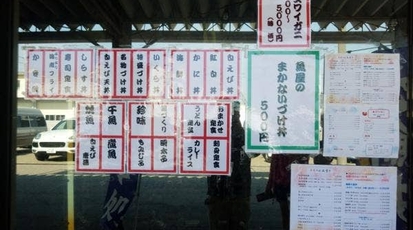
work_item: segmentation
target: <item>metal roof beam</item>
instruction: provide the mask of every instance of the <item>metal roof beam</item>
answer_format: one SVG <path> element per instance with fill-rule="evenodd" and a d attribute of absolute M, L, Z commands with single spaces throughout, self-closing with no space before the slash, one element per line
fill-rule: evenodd
<path fill-rule="evenodd" d="M 158 2 L 162 11 L 164 17 L 166 18 L 170 18 L 172 14 L 172 10 L 171 1 L 165 0 L 167 1 L 163 0 L 158 0 Z"/>
<path fill-rule="evenodd" d="M 376 7 L 376 8 L 370 11 L 372 12 L 368 15 L 372 16 L 377 15 L 375 14 L 383 8 L 383 6 L 390 0 L 383 0 L 379 1 L 374 1 L 374 3 Z"/>
<path fill-rule="evenodd" d="M 342 9 L 348 1 L 349 0 L 342 0 L 342 2 L 341 2 L 336 10 L 333 15 L 334 16 L 338 15 L 341 11 Z"/>
<path fill-rule="evenodd" d="M 145 14 L 148 18 L 152 18 L 153 16 L 154 9 L 153 8 L 153 1 L 139 0 L 139 2 Z"/>
<path fill-rule="evenodd" d="M 36 14 L 36 16 L 37 16 L 42 19 L 46 19 L 49 17 L 46 15 L 50 15 L 50 11 L 49 11 L 42 5 L 37 1 L 27 0 L 20 0 L 20 2 L 24 4 L 27 8 L 28 9 L 32 12 Z"/>
<path fill-rule="evenodd" d="M 56 4 L 56 1 L 39 0 L 41 1 L 46 8 L 50 11 L 57 17 L 62 15 L 66 15 L 66 11 L 65 10 L 62 6 L 61 4 Z"/>
<path fill-rule="evenodd" d="M 76 4 L 76 1 L 70 1 L 70 4 L 68 1 L 64 0 L 59 0 L 60 3 L 65 7 L 68 12 L 69 10 L 70 15 L 75 18 L 81 18 L 80 12 L 82 10 L 80 9 L 82 6 L 78 4 Z"/>
<path fill-rule="evenodd" d="M 359 4 L 357 8 L 354 12 L 353 10 L 353 13 L 350 15 L 353 16 L 357 15 L 362 8 L 366 5 L 369 0 L 364 0 L 360 5 Z"/>
<path fill-rule="evenodd" d="M 148 41 L 155 38 L 163 43 L 181 43 L 185 42 L 196 43 L 214 42 L 219 43 L 225 43 L 229 42 L 234 43 L 256 43 L 257 39 L 257 35 L 256 32 L 232 32 L 232 33 L 217 31 L 140 31 L 138 34 L 132 35 L 132 42 L 141 42 Z M 66 43 L 87 42 L 91 40 L 84 38 L 93 38 L 94 41 L 99 42 L 111 42 L 112 38 L 107 35 L 104 31 L 94 32 L 96 31 L 83 31 L 79 32 L 71 31 L 66 32 L 23 32 L 19 33 L 19 43 L 42 43 L 46 42 L 55 43 L 68 42 Z M 394 41 L 394 32 L 371 32 L 367 33 L 363 32 L 312 32 L 312 43 L 333 43 L 335 44 L 340 42 L 345 43 L 370 43 L 374 42 L 389 43 Z M 215 38 L 210 40 L 205 40 L 205 37 Z"/>
<path fill-rule="evenodd" d="M 119 0 L 119 2 L 121 6 L 130 20 L 131 20 L 135 17 L 136 11 L 136 9 L 134 5 L 134 1 L 132 0 Z"/>
<path fill-rule="evenodd" d="M 94 1 L 80 1 L 89 12 L 92 15 L 96 17 L 101 18 L 104 24 L 102 27 L 112 34 L 112 35 L 121 34 L 121 32 L 116 23 L 107 15 L 105 11 L 103 11 L 99 4 L 100 3 L 98 3 Z"/>
<path fill-rule="evenodd" d="M 193 1 L 191 0 L 178 0 L 178 4 L 183 20 L 184 21 L 188 21 L 191 14 L 192 4 Z"/>
<path fill-rule="evenodd" d="M 326 4 L 328 0 L 323 0 L 323 1 L 320 6 L 316 8 L 316 6 L 312 6 L 314 5 L 310 6 L 317 9 L 314 10 L 312 9 L 314 12 L 312 16 L 312 17 L 316 18 L 321 11 L 324 7 Z"/>
<path fill-rule="evenodd" d="M 408 4 L 408 0 L 404 0 L 404 1 L 398 4 L 395 3 L 395 6 L 394 11 L 388 16 L 392 16 L 397 15 L 397 14 L 401 9 L 406 8 L 404 7 Z"/>

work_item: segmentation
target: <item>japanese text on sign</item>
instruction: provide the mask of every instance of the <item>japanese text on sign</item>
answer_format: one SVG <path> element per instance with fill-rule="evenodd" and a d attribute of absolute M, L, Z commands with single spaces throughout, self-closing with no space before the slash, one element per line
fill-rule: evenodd
<path fill-rule="evenodd" d="M 171 78 L 172 85 L 171 94 L 171 98 L 176 99 L 239 99 L 240 69 L 240 50 L 172 50 L 172 63 Z"/>
<path fill-rule="evenodd" d="M 246 151 L 255 152 L 257 151 L 287 153 L 303 153 L 318 152 L 319 144 L 319 126 L 318 122 L 319 118 L 319 111 L 318 102 L 319 98 L 318 69 L 318 51 L 299 52 L 291 51 L 278 52 L 274 51 L 249 51 L 249 67 L 248 104 L 246 123 L 247 127 L 246 132 Z M 271 67 L 273 71 L 268 71 Z"/>
<path fill-rule="evenodd" d="M 290 225 L 292 229 L 318 229 L 322 230 L 361 229 L 384 229 L 389 230 L 396 229 L 397 167 L 376 167 L 317 165 L 292 164 L 291 171 L 291 212 Z"/>
<path fill-rule="evenodd" d="M 125 123 L 125 103 L 123 102 L 109 103 L 83 102 L 78 104 L 77 132 L 76 143 L 76 171 L 83 172 L 125 172 L 124 162 L 125 158 L 125 151 L 124 147 L 125 143 L 125 136 L 123 127 Z"/>
<path fill-rule="evenodd" d="M 176 149 L 177 143 L 176 131 L 177 133 L 176 114 L 176 104 L 170 103 L 163 104 L 144 102 L 129 102 L 129 113 L 130 115 L 129 120 L 130 126 L 129 143 L 128 172 L 161 173 L 177 173 L 177 154 Z"/>
<path fill-rule="evenodd" d="M 310 45 L 311 28 L 310 15 L 310 0 L 259 0 L 258 7 L 258 46 L 263 48 L 268 47 L 309 47 Z"/>
<path fill-rule="evenodd" d="M 199 104 L 195 103 L 182 105 L 182 117 L 184 117 L 182 126 L 182 135 L 181 162 L 180 173 L 185 174 L 229 174 L 230 150 L 230 103 L 214 104 Z"/>
<path fill-rule="evenodd" d="M 98 85 L 100 86 L 98 92 L 100 98 L 140 98 L 144 99 L 149 98 L 164 98 L 165 96 L 166 60 L 165 62 L 166 50 L 152 50 L 130 49 L 112 49 L 108 50 L 102 49 L 98 51 L 98 62 L 99 70 Z"/>
<path fill-rule="evenodd" d="M 93 94 L 93 77 L 92 73 L 93 69 L 93 49 L 75 50 L 65 49 L 67 50 L 28 50 L 28 62 L 26 77 L 26 98 L 90 98 Z"/>
<path fill-rule="evenodd" d="M 397 158 L 399 154 L 399 104 L 400 82 L 400 65 L 398 54 L 331 54 L 326 56 L 326 63 L 324 119 L 324 155 L 329 156 L 344 156 L 380 158 Z"/>

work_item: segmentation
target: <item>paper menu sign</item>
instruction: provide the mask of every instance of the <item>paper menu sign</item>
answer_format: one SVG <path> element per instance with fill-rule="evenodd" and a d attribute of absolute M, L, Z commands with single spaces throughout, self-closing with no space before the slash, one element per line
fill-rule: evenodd
<path fill-rule="evenodd" d="M 171 69 L 170 73 L 171 77 L 170 99 L 217 99 L 222 100 L 239 99 L 240 95 L 240 59 L 241 51 L 237 49 L 211 50 L 172 49 L 171 52 Z"/>
<path fill-rule="evenodd" d="M 325 81 L 324 130 L 324 156 L 342 156 L 384 158 L 397 158 L 399 149 L 399 107 L 400 73 L 399 54 L 363 54 L 359 55 L 349 54 L 330 54 L 325 57 Z"/>
<path fill-rule="evenodd" d="M 305 165 L 293 164 L 291 168 L 291 204 L 290 229 L 349 230 L 361 230 L 369 229 L 373 230 L 382 229 L 396 229 L 397 167 L 372 167 L 350 166 L 318 165 Z"/>
<path fill-rule="evenodd" d="M 258 152 L 262 153 L 267 152 L 290 153 L 319 153 L 319 55 L 319 51 L 248 51 L 248 79 L 246 121 L 246 143 L 245 148 L 246 152 Z"/>
<path fill-rule="evenodd" d="M 34 50 L 28 50 L 27 60 L 26 83 L 26 98 L 33 98 L 51 99 L 62 98 L 88 98 L 92 97 L 94 89 L 93 79 L 94 57 L 94 53 L 93 49 L 46 49 Z"/>
<path fill-rule="evenodd" d="M 181 127 L 180 170 L 180 174 L 215 175 L 230 175 L 231 149 L 231 107 L 230 103 L 224 102 L 218 103 L 191 103 L 183 104 L 181 112 L 183 118 Z"/>
<path fill-rule="evenodd" d="M 125 173 L 125 168 L 124 164 L 125 156 L 125 143 L 126 141 L 124 129 L 125 125 L 126 106 L 125 102 L 109 102 L 105 103 L 95 102 L 85 102 L 77 103 L 76 140 L 75 163 L 77 172 L 110 173 Z"/>
<path fill-rule="evenodd" d="M 166 58 L 166 51 L 161 49 L 99 49 L 97 52 L 97 75 L 98 97 L 104 99 L 156 99 L 165 98 Z"/>
<path fill-rule="evenodd" d="M 310 11 L 311 7 L 310 0 L 295 1 L 283 0 L 258 0 L 258 39 L 257 43 L 260 48 L 309 48 L 311 44 L 311 13 Z"/>
<path fill-rule="evenodd" d="M 137 101 L 129 103 L 129 118 L 130 130 L 128 138 L 128 172 L 133 173 L 143 173 L 147 174 L 162 173 L 177 174 L 177 152 L 176 148 L 177 144 L 177 107 L 176 103 L 150 102 Z"/>

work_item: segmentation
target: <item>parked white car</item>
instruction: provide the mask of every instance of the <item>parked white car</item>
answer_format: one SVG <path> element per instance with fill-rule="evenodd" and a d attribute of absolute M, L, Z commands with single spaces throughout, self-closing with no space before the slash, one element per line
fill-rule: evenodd
<path fill-rule="evenodd" d="M 39 133 L 33 138 L 32 145 L 32 150 L 37 160 L 42 161 L 47 160 L 50 155 L 58 155 L 62 156 L 66 158 L 70 153 L 70 156 L 74 156 L 75 148 L 75 134 L 76 121 L 74 117 L 70 119 L 65 119 L 56 124 L 51 130 L 44 132 Z"/>

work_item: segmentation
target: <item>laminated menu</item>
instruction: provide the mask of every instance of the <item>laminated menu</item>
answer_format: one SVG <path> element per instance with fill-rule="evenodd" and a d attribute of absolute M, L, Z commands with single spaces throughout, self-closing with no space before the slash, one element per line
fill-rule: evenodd
<path fill-rule="evenodd" d="M 348 166 L 326 165 L 305 165 L 293 164 L 291 168 L 291 212 L 290 223 L 291 229 L 346 230 L 387 230 L 396 229 L 397 167 Z"/>

